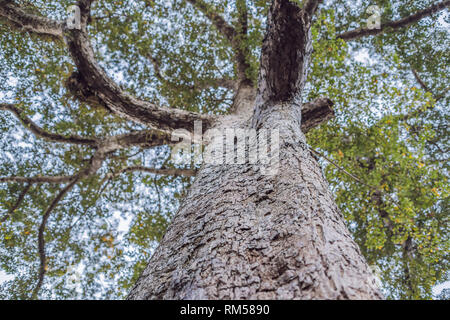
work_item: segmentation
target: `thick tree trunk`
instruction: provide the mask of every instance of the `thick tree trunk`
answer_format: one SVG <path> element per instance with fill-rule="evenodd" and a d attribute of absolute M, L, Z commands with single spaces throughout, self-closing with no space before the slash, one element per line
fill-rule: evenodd
<path fill-rule="evenodd" d="M 280 105 L 265 120 L 265 126 L 280 128 L 280 160 L 278 173 L 271 176 L 263 174 L 259 168 L 250 164 L 240 165 L 204 165 L 198 175 L 186 198 L 146 269 L 130 294 L 130 299 L 361 299 L 382 298 L 374 284 L 369 268 L 344 224 L 344 219 L 333 200 L 318 164 L 303 143 L 305 139 L 300 129 L 300 121 L 284 111 Z"/>
<path fill-rule="evenodd" d="M 268 32 L 264 42 L 258 92 L 255 99 L 254 90 L 242 85 L 235 98 L 234 115 L 215 125 L 217 129 L 234 128 L 278 129 L 280 138 L 278 148 L 271 147 L 270 153 L 277 160 L 278 172 L 269 176 L 261 164 L 217 165 L 203 164 L 192 187 L 150 262 L 129 295 L 129 299 L 374 299 L 383 298 L 376 286 L 370 270 L 345 225 L 343 217 L 334 202 L 320 168 L 305 144 L 305 137 L 301 130 L 301 111 L 300 96 L 306 77 L 306 68 L 311 51 L 308 14 L 314 11 L 314 1 L 308 1 L 307 12 L 287 0 L 274 0 L 268 19 Z"/>

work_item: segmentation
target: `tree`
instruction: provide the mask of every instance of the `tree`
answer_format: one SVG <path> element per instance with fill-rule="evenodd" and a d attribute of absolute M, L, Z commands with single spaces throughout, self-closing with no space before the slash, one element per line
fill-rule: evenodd
<path fill-rule="evenodd" d="M 354 8 L 347 1 L 291 0 L 255 1 L 102 1 L 79 0 L 74 12 L 79 15 L 79 27 L 65 21 L 67 1 L 53 1 L 51 6 L 36 2 L 2 0 L 0 6 L 3 67 L 1 93 L 2 166 L 0 173 L 2 209 L 2 270 L 18 276 L 2 285 L 3 296 L 20 298 L 117 296 L 131 288 L 129 299 L 168 298 L 275 298 L 332 299 L 429 298 L 433 284 L 444 281 L 448 263 L 448 193 L 445 133 L 448 74 L 448 32 L 435 23 L 450 3 L 426 1 L 377 1 L 369 21 L 380 18 L 379 25 L 364 24 L 367 8 Z M 179 129 L 199 135 L 215 132 L 205 150 L 218 163 L 176 163 L 170 155 Z M 382 294 L 366 261 L 378 267 L 385 286 Z M 66 284 L 74 269 L 69 266 L 83 268 L 83 278 L 73 286 Z M 120 210 L 123 218 L 131 220 L 125 237 L 118 229 Z M 362 64 L 358 58 L 364 47 L 373 60 Z M 236 164 L 241 149 L 245 162 Z M 15 117 L 27 131 L 17 129 Z M 323 173 L 320 166 L 322 160 L 327 163 Z"/>

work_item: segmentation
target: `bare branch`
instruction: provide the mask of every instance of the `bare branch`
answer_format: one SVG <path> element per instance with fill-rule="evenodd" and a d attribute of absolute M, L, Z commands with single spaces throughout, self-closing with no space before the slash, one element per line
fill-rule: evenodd
<path fill-rule="evenodd" d="M 432 92 L 429 89 L 420 77 L 416 70 L 414 69 L 412 69 L 412 72 L 417 82 L 419 83 L 423 90 L 425 90 L 427 92 Z"/>
<path fill-rule="evenodd" d="M 95 59 L 93 50 L 85 30 L 68 30 L 65 38 L 68 44 L 69 50 L 81 76 L 81 84 L 87 88 L 107 106 L 112 112 L 129 120 L 155 128 L 159 128 L 163 130 L 171 130 L 181 128 L 192 130 L 194 126 L 194 121 L 202 121 L 205 127 L 209 127 L 214 120 L 213 116 L 199 114 L 182 110 L 161 107 L 146 101 L 144 101 L 130 95 L 124 91 L 111 79 L 99 65 Z"/>
<path fill-rule="evenodd" d="M 248 25 L 248 10 L 245 1 L 241 0 L 237 0 L 236 2 L 238 17 L 238 30 L 226 22 L 224 18 L 219 14 L 216 11 L 212 5 L 208 5 L 202 0 L 186 0 L 205 15 L 212 23 L 227 39 L 230 43 L 234 52 L 237 65 L 237 74 L 239 81 L 245 81 L 252 85 L 251 81 L 247 76 L 247 70 L 251 67 L 247 61 L 249 53 L 244 41 L 247 35 Z"/>
<path fill-rule="evenodd" d="M 231 43 L 233 42 L 236 34 L 236 30 L 230 25 L 226 22 L 224 18 L 217 13 L 213 7 L 207 4 L 202 0 L 186 0 L 190 3 L 196 8 L 202 12 L 214 25 Z"/>
<path fill-rule="evenodd" d="M 196 83 L 191 86 L 186 86 L 191 90 L 200 90 L 217 87 L 220 87 L 231 90 L 237 90 L 238 82 L 237 80 L 222 78 L 224 79 L 213 79 L 206 81 L 203 83 Z M 155 57 L 148 56 L 149 61 L 152 63 L 155 74 L 158 80 L 163 83 L 168 83 L 169 81 L 165 77 L 162 72 L 160 67 L 160 63 Z M 169 85 L 177 88 L 183 85 L 171 84 Z"/>
<path fill-rule="evenodd" d="M 18 209 L 26 195 L 31 187 L 31 184 L 27 184 L 23 190 L 20 194 L 16 202 L 13 206 L 8 212 L 0 221 L 0 223 L 2 223 L 6 221 L 9 217 L 13 215 L 14 212 Z"/>
<path fill-rule="evenodd" d="M 57 184 L 66 183 L 72 180 L 74 176 L 45 176 L 27 177 L 15 176 L 12 176 L 8 177 L 0 177 L 0 183 L 10 183 L 33 184 L 44 184 L 42 183 Z"/>
<path fill-rule="evenodd" d="M 181 176 L 192 177 L 196 176 L 197 172 L 197 170 L 193 169 L 167 169 L 163 168 L 159 169 L 146 167 L 142 166 L 131 166 L 124 168 L 123 168 L 113 176 L 117 176 L 124 173 L 133 172 L 142 172 L 154 174 L 158 175 Z"/>
<path fill-rule="evenodd" d="M 17 30 L 32 33 L 41 36 L 49 37 L 54 40 L 61 41 L 63 40 L 63 23 L 43 17 L 27 13 L 16 4 L 11 1 L 4 1 L 0 1 L 0 21 L 4 21 Z"/>
<path fill-rule="evenodd" d="M 387 32 L 396 32 L 417 22 L 421 20 L 447 8 L 450 6 L 450 0 L 447 0 L 433 5 L 425 9 L 419 11 L 411 15 L 401 19 L 381 24 L 381 28 L 377 29 L 359 28 L 354 30 L 348 31 L 339 35 L 338 38 L 348 41 L 355 40 L 364 37 L 372 35 L 376 35 L 381 34 Z"/>
<path fill-rule="evenodd" d="M 94 145 L 97 143 L 97 139 L 82 137 L 77 135 L 73 135 L 65 136 L 53 133 L 48 132 L 43 129 L 36 124 L 30 119 L 24 115 L 23 111 L 19 108 L 12 104 L 0 104 L 0 110 L 10 111 L 20 120 L 25 127 L 33 133 L 36 137 L 41 138 L 47 141 L 52 142 L 88 145 Z"/>
<path fill-rule="evenodd" d="M 42 286 L 47 269 L 46 255 L 45 250 L 45 231 L 49 216 L 50 216 L 51 212 L 55 209 L 58 204 L 64 197 L 79 181 L 82 177 L 81 173 L 80 175 L 76 176 L 72 181 L 63 188 L 52 202 L 44 214 L 39 228 L 38 239 L 38 249 L 40 261 L 40 265 L 38 278 L 38 282 L 32 293 L 32 299 L 36 299 L 39 292 Z"/>

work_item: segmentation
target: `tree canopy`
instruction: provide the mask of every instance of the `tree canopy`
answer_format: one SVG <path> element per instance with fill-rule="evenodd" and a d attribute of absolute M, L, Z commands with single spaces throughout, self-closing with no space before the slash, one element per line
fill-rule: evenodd
<path fill-rule="evenodd" d="M 229 113 L 233 106 L 234 93 L 242 82 L 257 86 L 260 52 L 270 0 L 158 0 L 50 1 L 0 0 L 0 269 L 12 278 L 0 284 L 0 297 L 4 299 L 57 298 L 121 298 L 129 291 L 164 233 L 196 173 L 197 165 L 183 166 L 172 163 L 170 131 L 176 128 L 190 129 L 194 120 L 202 120 L 206 125 L 216 116 Z M 312 151 L 323 164 L 324 172 L 350 230 L 368 262 L 379 276 L 386 296 L 390 298 L 431 299 L 433 286 L 448 281 L 449 255 L 448 121 L 449 117 L 449 1 L 436 0 L 364 1 L 328 0 L 322 2 L 312 29 L 314 50 L 303 100 L 307 103 L 324 96 L 333 102 L 334 118 L 307 132 L 307 139 Z M 75 4 L 80 7 L 82 31 L 67 29 L 68 7 Z M 378 28 L 369 27 L 367 20 L 374 17 L 374 4 L 379 8 L 380 24 Z M 291 0 L 302 6 L 314 1 Z"/>

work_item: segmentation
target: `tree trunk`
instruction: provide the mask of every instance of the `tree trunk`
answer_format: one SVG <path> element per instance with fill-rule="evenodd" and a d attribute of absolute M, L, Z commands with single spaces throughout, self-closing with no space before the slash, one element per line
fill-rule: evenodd
<path fill-rule="evenodd" d="M 269 14 L 267 35 L 263 45 L 258 92 L 255 96 L 253 88 L 242 85 L 235 98 L 234 114 L 214 126 L 218 129 L 230 128 L 254 128 L 259 131 L 278 129 L 280 138 L 277 148 L 271 147 L 270 152 L 278 169 L 275 174 L 266 174 L 261 163 L 213 165 L 204 164 L 167 232 L 129 296 L 130 299 L 377 299 L 382 298 L 367 264 L 345 226 L 344 219 L 334 201 L 318 164 L 305 145 L 305 137 L 301 130 L 301 109 L 300 96 L 306 77 L 306 70 L 311 52 L 310 21 L 308 15 L 313 8 L 307 6 L 302 10 L 288 0 L 274 0 Z"/>

